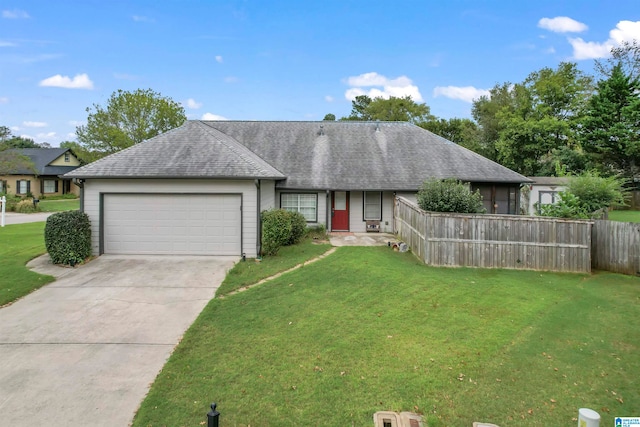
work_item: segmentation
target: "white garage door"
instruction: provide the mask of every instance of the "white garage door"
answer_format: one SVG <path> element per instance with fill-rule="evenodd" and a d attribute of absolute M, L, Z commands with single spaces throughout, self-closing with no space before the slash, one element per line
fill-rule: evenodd
<path fill-rule="evenodd" d="M 241 255 L 241 195 L 138 194 L 105 194 L 103 199 L 104 231 L 103 237 L 104 253 L 111 254 L 168 254 L 191 255 Z"/>

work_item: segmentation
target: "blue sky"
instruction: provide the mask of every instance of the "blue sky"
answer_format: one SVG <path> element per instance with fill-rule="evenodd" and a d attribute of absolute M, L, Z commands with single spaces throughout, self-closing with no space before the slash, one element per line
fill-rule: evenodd
<path fill-rule="evenodd" d="M 14 133 L 56 146 L 63 140 L 73 140 L 75 127 L 87 120 L 86 108 L 96 104 L 104 105 L 115 90 L 152 89 L 183 104 L 189 119 L 274 120 L 321 120 L 327 112 L 339 117 L 349 114 L 354 95 L 409 96 L 430 106 L 437 117 L 470 117 L 471 101 L 499 82 L 520 82 L 530 73 L 544 67 L 555 67 L 562 61 L 575 61 L 584 71 L 593 72 L 594 58 L 606 56 L 611 47 L 623 40 L 640 39 L 640 4 L 635 0 L 599 1 L 548 0 L 528 1 L 331 1 L 191 1 L 0 0 L 0 125 L 9 126 Z"/>

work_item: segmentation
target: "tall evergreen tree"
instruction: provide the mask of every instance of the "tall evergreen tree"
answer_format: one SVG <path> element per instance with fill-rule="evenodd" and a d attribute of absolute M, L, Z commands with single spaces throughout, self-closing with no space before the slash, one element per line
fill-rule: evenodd
<path fill-rule="evenodd" d="M 640 80 L 625 74 L 621 62 L 612 69 L 611 76 L 597 83 L 597 94 L 590 99 L 581 128 L 581 137 L 584 150 L 594 158 L 595 162 L 608 174 L 622 174 L 628 178 L 640 177 Z"/>

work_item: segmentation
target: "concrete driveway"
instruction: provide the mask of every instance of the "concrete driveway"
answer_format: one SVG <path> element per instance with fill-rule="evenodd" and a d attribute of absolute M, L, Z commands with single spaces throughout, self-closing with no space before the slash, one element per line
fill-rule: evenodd
<path fill-rule="evenodd" d="M 0 426 L 127 426 L 155 378 L 183 334 L 214 295 L 226 272 L 237 259 L 228 257 L 103 256 L 86 265 L 73 269 L 41 264 L 36 270 L 60 276 L 57 281 L 0 310 Z M 204 415 L 209 407 L 203 407 Z"/>

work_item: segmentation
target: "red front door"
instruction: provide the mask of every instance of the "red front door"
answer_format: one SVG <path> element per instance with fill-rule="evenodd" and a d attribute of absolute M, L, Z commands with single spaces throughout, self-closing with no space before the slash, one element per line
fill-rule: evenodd
<path fill-rule="evenodd" d="M 349 231 L 349 192 L 343 191 L 334 191 L 332 197 L 332 231 Z"/>

